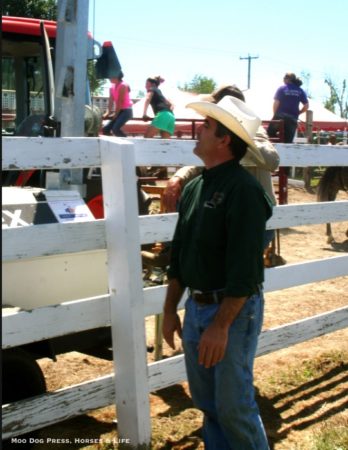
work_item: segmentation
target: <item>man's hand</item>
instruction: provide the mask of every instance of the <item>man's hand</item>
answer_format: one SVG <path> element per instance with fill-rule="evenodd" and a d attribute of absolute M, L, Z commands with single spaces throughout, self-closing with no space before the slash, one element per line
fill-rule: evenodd
<path fill-rule="evenodd" d="M 239 314 L 247 299 L 247 297 L 225 297 L 218 310 L 214 318 L 214 320 L 204 331 L 201 336 L 198 348 L 199 353 L 198 360 L 205 368 L 210 368 L 222 360 L 225 354 L 228 341 L 228 335 L 229 329 L 235 319 Z"/>
<path fill-rule="evenodd" d="M 170 347 L 175 350 L 174 335 L 176 331 L 178 335 L 182 339 L 182 330 L 181 321 L 179 315 L 175 312 L 169 313 L 163 312 L 163 323 L 162 328 L 163 336 L 165 340 Z"/>
<path fill-rule="evenodd" d="M 198 359 L 200 364 L 207 368 L 212 367 L 222 360 L 225 354 L 228 338 L 228 328 L 222 328 L 213 322 L 203 333 L 200 340 L 198 348 L 199 354 Z"/>
<path fill-rule="evenodd" d="M 176 212 L 177 208 L 177 203 L 181 195 L 181 180 L 178 176 L 174 176 L 168 180 L 167 185 L 163 193 L 162 200 L 165 212 Z"/>

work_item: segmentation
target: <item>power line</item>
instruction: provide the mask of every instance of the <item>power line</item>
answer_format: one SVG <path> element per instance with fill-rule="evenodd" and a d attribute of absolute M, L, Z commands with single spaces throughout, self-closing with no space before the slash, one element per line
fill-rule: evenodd
<path fill-rule="evenodd" d="M 252 59 L 256 59 L 260 57 L 258 56 L 250 56 L 250 54 L 249 53 L 247 57 L 241 57 L 238 59 L 243 60 L 248 60 L 248 86 L 247 84 L 248 90 L 250 87 L 250 83 L 251 61 Z"/>

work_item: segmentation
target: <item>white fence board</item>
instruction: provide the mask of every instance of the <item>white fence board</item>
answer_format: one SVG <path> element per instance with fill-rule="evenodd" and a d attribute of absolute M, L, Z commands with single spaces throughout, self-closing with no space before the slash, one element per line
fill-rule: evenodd
<path fill-rule="evenodd" d="M 348 306 L 339 309 L 314 316 L 289 324 L 265 331 L 261 335 L 258 342 L 257 352 L 257 356 L 263 355 L 285 348 L 287 348 L 298 343 L 304 342 L 315 337 L 317 337 L 348 327 Z"/>
<path fill-rule="evenodd" d="M 102 249 L 106 249 L 105 220 L 96 221 L 66 224 L 55 224 L 37 225 L 30 227 L 7 228 L 3 230 L 3 261 L 85 251 Z M 310 203 L 275 206 L 272 218 L 267 223 L 267 229 L 278 229 L 311 224 L 323 224 L 329 222 L 339 222 L 348 220 L 348 201 L 337 201 L 335 202 Z M 140 238 L 142 244 L 171 241 L 177 219 L 177 213 L 155 215 L 139 216 Z"/>
<path fill-rule="evenodd" d="M 23 344 L 81 331 L 110 325 L 110 300 L 109 295 L 65 303 L 58 305 L 38 308 L 29 312 L 25 311 L 20 311 L 3 318 L 2 344 L 3 348 L 8 348 Z M 348 254 L 323 260 L 317 260 L 294 264 L 290 264 L 265 270 L 265 292 L 269 292 L 343 276 L 348 275 Z M 163 312 L 162 311 L 166 286 L 158 286 L 144 289 L 143 294 L 144 301 L 143 305 L 145 317 Z M 183 307 L 185 299 L 184 296 L 179 308 Z"/>
<path fill-rule="evenodd" d="M 337 201 L 333 202 L 307 203 L 299 204 L 279 205 L 274 208 L 272 217 L 268 221 L 266 227 L 268 229 L 279 229 L 292 227 L 296 226 L 316 224 L 323 224 L 329 222 L 337 222 L 348 221 L 348 201 Z"/>
<path fill-rule="evenodd" d="M 110 299 L 108 295 L 88 299 L 84 299 L 52 306 L 43 307 L 30 311 L 20 311 L 3 316 L 2 327 L 2 348 L 8 348 L 64 335 L 106 326 L 110 326 Z"/>
<path fill-rule="evenodd" d="M 116 142 L 135 147 L 135 164 L 140 166 L 163 165 L 173 166 L 192 165 L 202 165 L 201 161 L 192 153 L 195 142 L 191 140 L 176 140 L 116 138 L 105 137 L 97 138 L 59 138 L 55 139 L 14 137 L 3 137 L 3 170 L 11 169 L 16 170 L 32 168 L 72 168 L 100 166 L 100 141 Z M 280 164 L 284 166 L 308 167 L 315 166 L 346 166 L 348 159 L 348 146 L 327 146 L 311 144 L 278 144 L 274 144 L 280 156 Z M 73 144 L 73 152 L 71 148 Z"/>
<path fill-rule="evenodd" d="M 50 139 L 46 138 L 3 137 L 3 170 L 13 170 L 42 169 L 75 168 L 100 166 L 100 159 L 99 138 L 77 138 L 71 137 Z"/>
<path fill-rule="evenodd" d="M 309 144 L 285 144 L 277 143 L 275 146 L 278 152 L 280 159 L 280 165 L 283 166 L 306 167 L 321 166 L 325 167 L 328 166 L 347 166 L 348 162 L 348 146 L 339 145 L 333 146 Z"/>
<path fill-rule="evenodd" d="M 60 254 L 86 251 L 102 249 L 106 249 L 105 224 L 105 220 L 95 220 L 97 221 L 64 224 L 60 223 L 37 225 L 33 226 L 3 229 L 3 249 L 2 260 L 5 261 L 15 260 Z"/>
<path fill-rule="evenodd" d="M 327 258 L 323 260 L 306 261 L 301 263 L 284 265 L 265 270 L 265 292 L 270 292 L 293 287 L 298 285 L 302 285 L 348 275 L 348 254 L 335 257 Z"/>
<path fill-rule="evenodd" d="M 39 396 L 32 399 L 28 399 L 2 406 L 2 437 L 5 439 L 11 436 L 33 431 L 80 415 L 92 409 L 100 408 L 115 403 L 114 375 L 108 375 L 103 377 Z"/>

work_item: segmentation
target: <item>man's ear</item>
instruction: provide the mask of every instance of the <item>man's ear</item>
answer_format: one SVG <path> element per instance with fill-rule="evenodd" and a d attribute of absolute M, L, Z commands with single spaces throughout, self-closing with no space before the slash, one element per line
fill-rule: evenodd
<path fill-rule="evenodd" d="M 231 142 L 231 136 L 227 134 L 226 134 L 221 137 L 221 143 L 224 145 L 229 146 Z"/>

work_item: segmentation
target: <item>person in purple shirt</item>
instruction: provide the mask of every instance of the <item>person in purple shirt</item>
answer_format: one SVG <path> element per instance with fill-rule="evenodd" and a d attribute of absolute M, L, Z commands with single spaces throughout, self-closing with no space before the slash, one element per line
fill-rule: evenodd
<path fill-rule="evenodd" d="M 278 88 L 274 96 L 273 111 L 274 114 L 272 120 L 284 120 L 284 143 L 292 143 L 296 132 L 298 116 L 308 110 L 309 104 L 307 96 L 304 90 L 301 88 L 302 82 L 294 73 L 286 73 L 283 80 L 285 84 Z M 273 138 L 276 137 L 279 130 L 278 125 L 271 122 L 267 130 L 269 137 Z M 300 110 L 300 104 L 302 104 L 302 108 Z"/>

